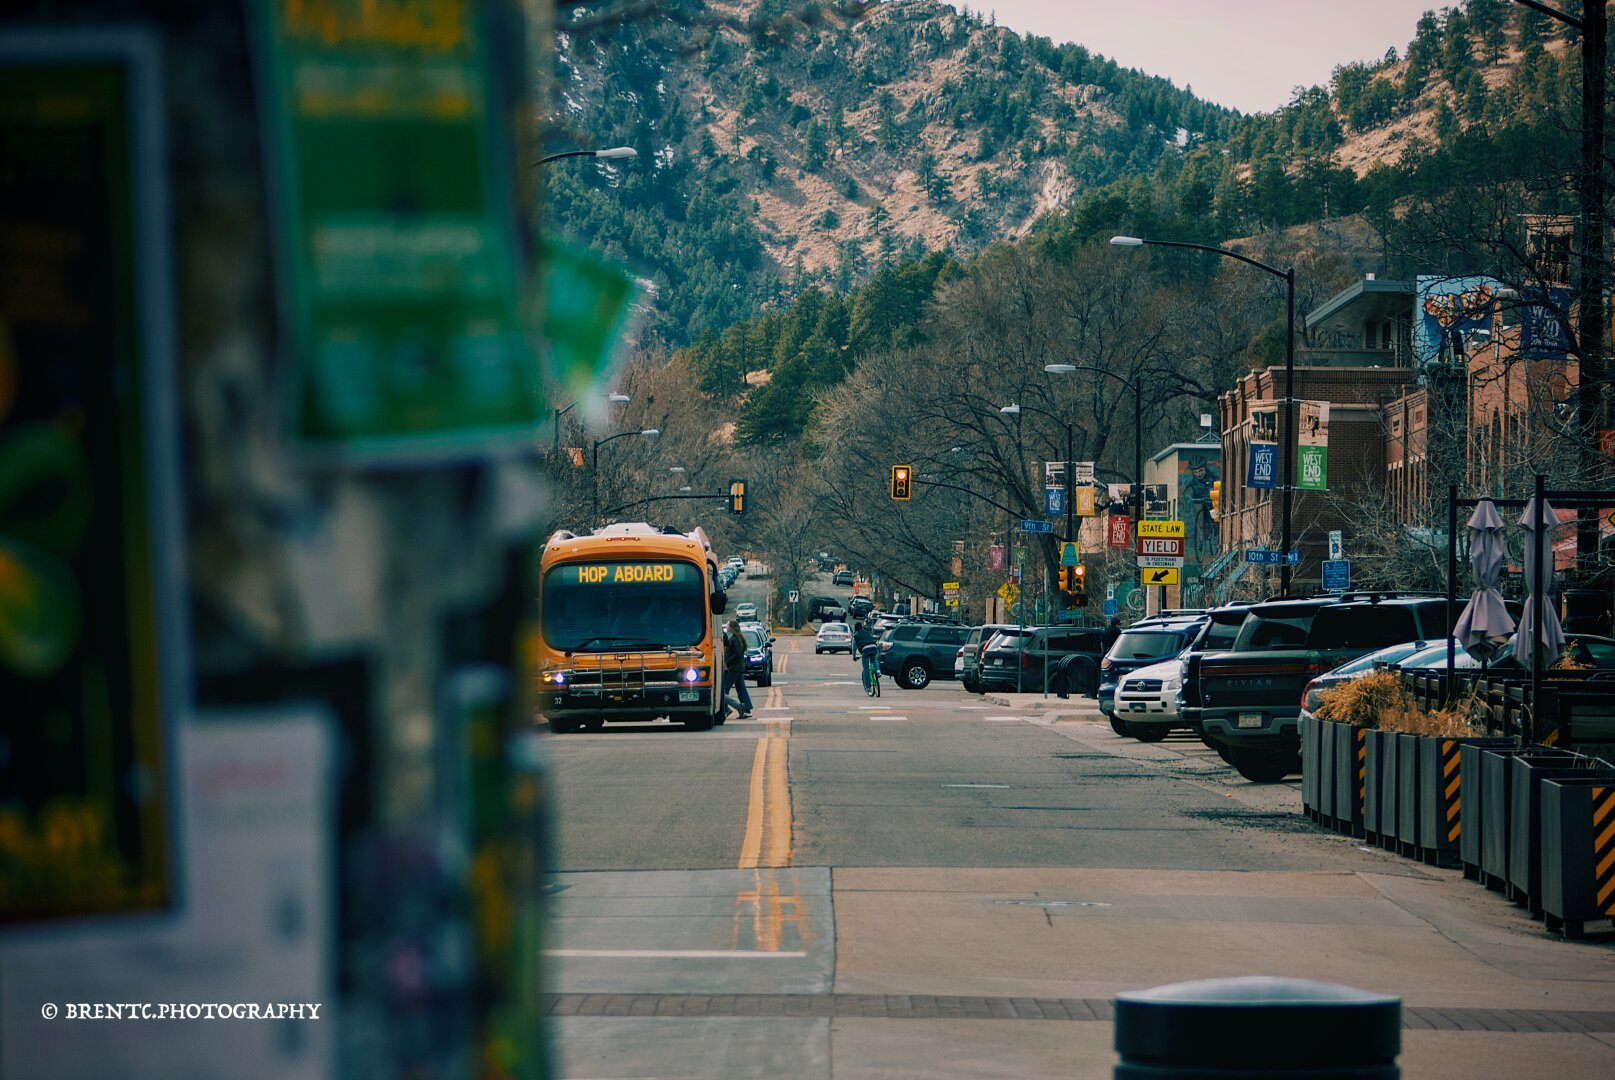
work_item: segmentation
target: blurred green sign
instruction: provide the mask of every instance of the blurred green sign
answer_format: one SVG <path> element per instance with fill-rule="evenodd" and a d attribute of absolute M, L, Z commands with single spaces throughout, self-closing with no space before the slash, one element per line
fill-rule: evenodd
<path fill-rule="evenodd" d="M 310 4 L 273 0 L 248 8 L 260 12 L 262 103 L 273 165 L 280 300 L 290 362 L 293 435 L 305 445 L 365 456 L 484 454 L 505 438 L 528 437 L 542 411 L 533 346 L 518 315 L 523 286 L 510 181 L 512 154 L 503 125 L 509 105 L 496 95 L 483 7 L 468 0 L 439 0 L 431 5 L 389 6 L 384 16 L 360 4 Z"/>
<path fill-rule="evenodd" d="M 544 281 L 544 367 L 547 385 L 559 385 L 573 399 L 586 394 L 610 372 L 637 289 L 633 276 L 581 249 L 548 241 L 543 247 Z"/>

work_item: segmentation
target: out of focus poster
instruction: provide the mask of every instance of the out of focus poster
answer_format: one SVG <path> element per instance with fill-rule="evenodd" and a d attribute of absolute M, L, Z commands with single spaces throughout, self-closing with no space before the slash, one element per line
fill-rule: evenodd
<path fill-rule="evenodd" d="M 50 33 L 0 35 L 0 925 L 161 908 L 171 901 L 164 744 L 183 681 L 177 566 L 180 562 L 169 328 L 167 233 L 159 187 L 163 172 L 154 46 L 139 35 Z"/>
<path fill-rule="evenodd" d="M 258 53 L 274 199 L 280 299 L 286 332 L 292 434 L 303 446 L 360 460 L 476 456 L 528 438 L 542 412 L 534 346 L 521 315 L 523 280 L 508 151 L 489 53 L 494 6 L 451 0 L 428 4 L 316 4 L 274 0 L 259 5 Z"/>

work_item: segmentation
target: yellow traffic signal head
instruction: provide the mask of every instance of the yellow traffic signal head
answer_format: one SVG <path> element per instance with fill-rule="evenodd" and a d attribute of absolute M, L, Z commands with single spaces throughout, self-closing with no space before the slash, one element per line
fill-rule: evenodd
<path fill-rule="evenodd" d="M 912 467 L 906 464 L 900 464 L 891 466 L 891 474 L 890 497 L 894 500 L 907 500 L 911 499 Z"/>
<path fill-rule="evenodd" d="M 735 479 L 730 481 L 729 488 L 729 512 L 738 515 L 746 513 L 746 480 Z"/>

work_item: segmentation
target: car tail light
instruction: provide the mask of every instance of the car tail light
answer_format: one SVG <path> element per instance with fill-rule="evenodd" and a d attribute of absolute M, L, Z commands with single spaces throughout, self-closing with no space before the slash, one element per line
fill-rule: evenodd
<path fill-rule="evenodd" d="M 955 659 L 958 660 L 964 658 L 965 651 L 962 647 L 956 650 Z"/>
<path fill-rule="evenodd" d="M 1029 668 L 1033 666 L 1033 656 L 1025 651 L 1022 651 L 1021 656 L 1021 667 L 1025 668 Z"/>
<path fill-rule="evenodd" d="M 1101 660 L 1100 667 L 1101 671 L 1108 671 L 1113 665 L 1112 660 L 1107 656 Z"/>

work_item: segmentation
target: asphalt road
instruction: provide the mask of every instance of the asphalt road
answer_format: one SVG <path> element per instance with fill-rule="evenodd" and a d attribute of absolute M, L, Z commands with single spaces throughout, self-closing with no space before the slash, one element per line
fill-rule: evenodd
<path fill-rule="evenodd" d="M 1036 708 L 1008 709 L 942 680 L 919 692 L 885 684 L 879 700 L 864 697 L 848 656 L 814 656 L 810 636 L 779 636 L 773 688 L 753 688 L 755 718 L 700 734 L 653 724 L 550 738 L 560 871 L 546 975 L 556 1014 L 553 1029 L 564 1076 L 1109 1076 L 1114 1062 L 1105 1005 L 1116 991 L 1215 975 L 1272 974 L 1325 979 L 1392 993 L 1459 1025 L 1469 1010 L 1609 1011 L 1604 1031 L 1509 1028 L 1493 1017 L 1492 1030 L 1408 1030 L 1403 1057 L 1404 1076 L 1540 1075 L 1545 1061 L 1562 1077 L 1615 1075 L 1615 949 L 1553 941 L 1515 909 L 1451 871 L 1435 870 L 1315 829 L 1299 812 L 1298 782 L 1252 786 L 1187 736 L 1152 746 L 1116 737 L 1097 715 L 1058 720 Z M 761 599 L 758 581 L 742 577 L 730 600 Z"/>

